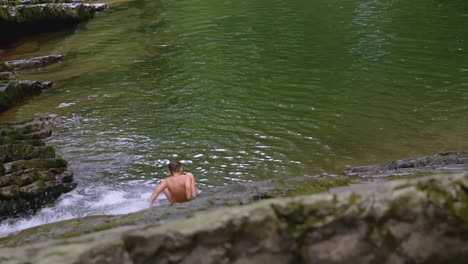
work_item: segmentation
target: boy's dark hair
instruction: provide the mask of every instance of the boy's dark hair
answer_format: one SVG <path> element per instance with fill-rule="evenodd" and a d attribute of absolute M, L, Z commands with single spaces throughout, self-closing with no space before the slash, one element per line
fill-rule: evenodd
<path fill-rule="evenodd" d="M 171 160 L 168 166 L 169 170 L 171 174 L 174 173 L 179 172 L 182 167 L 182 164 L 178 161 L 173 160 L 172 162 Z"/>

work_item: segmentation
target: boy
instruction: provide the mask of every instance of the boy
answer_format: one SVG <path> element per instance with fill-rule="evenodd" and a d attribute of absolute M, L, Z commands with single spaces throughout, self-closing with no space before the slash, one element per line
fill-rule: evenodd
<path fill-rule="evenodd" d="M 169 164 L 169 172 L 170 176 L 163 180 L 157 187 L 154 191 L 149 201 L 150 206 L 152 205 L 160 193 L 164 192 L 171 205 L 174 203 L 180 203 L 185 202 L 195 197 L 196 193 L 195 182 L 194 176 L 191 172 L 183 175 L 183 171 L 181 163 L 178 161 L 171 161 Z"/>

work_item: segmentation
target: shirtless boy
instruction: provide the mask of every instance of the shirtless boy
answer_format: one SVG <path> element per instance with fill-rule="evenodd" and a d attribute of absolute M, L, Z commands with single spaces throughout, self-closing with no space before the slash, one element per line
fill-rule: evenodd
<path fill-rule="evenodd" d="M 190 173 L 183 174 L 182 164 L 178 161 L 171 161 L 169 164 L 169 172 L 170 176 L 163 180 L 157 187 L 154 191 L 149 201 L 150 206 L 152 205 L 160 193 L 163 192 L 172 205 L 174 203 L 180 203 L 185 202 L 195 197 L 196 193 L 194 174 Z"/>

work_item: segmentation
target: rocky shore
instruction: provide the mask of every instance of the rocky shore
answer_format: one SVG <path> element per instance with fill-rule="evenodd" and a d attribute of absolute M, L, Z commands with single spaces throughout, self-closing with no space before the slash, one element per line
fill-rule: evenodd
<path fill-rule="evenodd" d="M 468 174 L 443 174 L 415 179 L 393 181 L 374 184 L 362 184 L 339 188 L 320 194 L 258 201 L 246 206 L 227 206 L 207 212 L 198 212 L 183 219 L 159 221 L 155 218 L 153 223 L 125 225 L 87 234 L 69 232 L 66 236 L 47 239 L 43 235 L 33 243 L 11 248 L 0 249 L 1 263 L 218 263 L 464 263 L 468 254 Z M 187 210 L 202 198 L 198 198 L 193 201 L 170 208 L 150 208 L 146 213 L 140 212 L 140 219 L 150 212 L 162 211 L 158 214 Z M 67 224 L 78 226 L 91 222 L 91 218 L 68 220 Z"/>
<path fill-rule="evenodd" d="M 20 36 L 35 33 L 59 30 L 65 27 L 76 24 L 82 21 L 92 18 L 96 12 L 102 11 L 107 8 L 107 5 L 102 3 L 84 3 L 78 0 L 0 0 L 0 45 L 5 46 Z M 43 67 L 61 61 L 64 56 L 55 54 L 53 55 L 44 56 L 23 60 L 19 60 L 0 62 L 0 111 L 6 110 L 27 97 L 36 94 L 42 90 L 52 86 L 53 82 L 23 81 L 18 81 L 14 80 L 15 74 L 20 71 Z"/>
<path fill-rule="evenodd" d="M 305 177 L 229 185 L 206 190 L 193 201 L 172 206 L 163 205 L 126 215 L 84 217 L 40 226 L 0 239 L 2 263 L 136 263 L 367 263 L 464 263 L 468 254 L 468 180 L 466 152 L 451 152 L 429 156 L 424 159 L 444 159 L 444 162 L 434 162 L 430 172 L 427 165 L 392 167 L 384 171 L 385 164 L 376 166 L 349 168 L 343 176 L 325 177 Z M 357 171 L 366 171 L 366 175 L 356 175 Z M 408 178 L 393 180 L 395 176 Z M 380 179 L 378 183 L 373 182 L 375 178 Z"/>
<path fill-rule="evenodd" d="M 53 148 L 45 145 L 43 140 L 51 135 L 50 125 L 55 117 L 51 116 L 50 117 L 37 119 L 25 122 L 18 121 L 12 122 L 4 122 L 0 123 L 0 220 L 23 213 L 31 213 L 44 205 L 53 201 L 61 194 L 71 190 L 77 185 L 72 182 L 73 178 L 72 173 L 67 170 L 67 162 L 61 158 L 57 157 Z"/>

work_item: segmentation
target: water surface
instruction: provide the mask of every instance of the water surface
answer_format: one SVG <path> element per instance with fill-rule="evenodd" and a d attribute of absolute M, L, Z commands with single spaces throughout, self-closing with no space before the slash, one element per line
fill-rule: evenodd
<path fill-rule="evenodd" d="M 95 19 L 67 31 L 40 35 L 21 40 L 1 55 L 1 59 L 16 59 L 57 53 L 66 55 L 63 63 L 25 74 L 20 78 L 56 81 L 57 85 L 0 116 L 4 120 L 59 114 L 63 120 L 49 141 L 69 163 L 80 187 L 65 195 L 54 205 L 27 219 L 7 221 L 0 225 L 0 232 L 4 233 L 42 223 L 84 215 L 125 213 L 145 208 L 152 188 L 166 175 L 165 163 L 170 159 L 183 160 L 186 170 L 194 173 L 201 188 L 238 182 L 309 175 L 338 174 L 347 166 L 373 164 L 406 157 L 426 155 L 442 151 L 467 149 L 468 107 L 468 3 L 462 0 L 444 1 L 417 0 L 413 1 L 348 0 L 340 1 L 274 0 L 225 1 L 205 0 L 137 0 L 121 3 L 97 15 Z"/>

